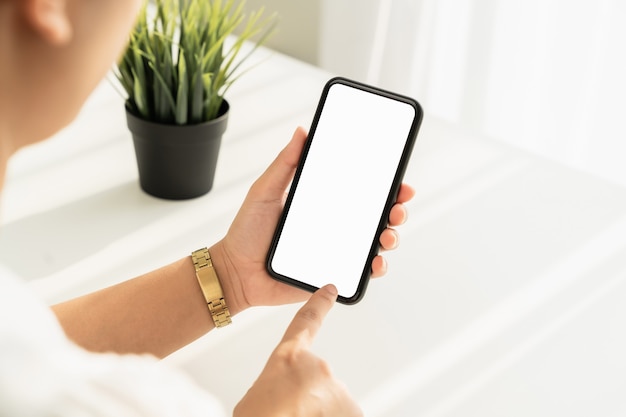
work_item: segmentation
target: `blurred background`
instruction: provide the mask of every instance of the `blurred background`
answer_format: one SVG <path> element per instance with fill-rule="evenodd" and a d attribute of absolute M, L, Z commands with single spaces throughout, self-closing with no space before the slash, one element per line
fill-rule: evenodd
<path fill-rule="evenodd" d="M 618 0 L 538 0 L 516 1 L 494 0 L 248 0 L 249 7 L 256 9 L 261 6 L 280 15 L 279 31 L 270 42 L 271 47 L 330 71 L 417 97 L 429 114 L 599 176 L 613 182 L 626 185 L 626 128 L 624 122 L 626 111 L 626 2 Z"/>

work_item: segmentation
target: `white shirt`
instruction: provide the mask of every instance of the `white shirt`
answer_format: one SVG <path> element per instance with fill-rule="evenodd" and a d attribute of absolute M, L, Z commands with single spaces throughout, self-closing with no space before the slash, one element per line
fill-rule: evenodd
<path fill-rule="evenodd" d="M 103 354 L 90 353 L 71 342 L 66 336 L 52 311 L 32 294 L 26 286 L 0 265 L 0 417 L 82 416 L 141 417 L 189 416 L 221 417 L 226 415 L 215 399 L 191 381 L 187 376 L 150 356 Z"/>

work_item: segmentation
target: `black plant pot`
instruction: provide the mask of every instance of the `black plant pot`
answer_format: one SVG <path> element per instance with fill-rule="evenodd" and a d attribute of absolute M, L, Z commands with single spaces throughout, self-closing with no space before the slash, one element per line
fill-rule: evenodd
<path fill-rule="evenodd" d="M 226 129 L 230 105 L 224 100 L 218 117 L 210 121 L 192 125 L 181 125 L 161 124 L 144 120 L 126 110 L 128 128 L 132 133 L 141 187 L 145 192 L 159 198 L 177 200 L 188 199 L 202 196 L 212 189 L 222 136 Z"/>

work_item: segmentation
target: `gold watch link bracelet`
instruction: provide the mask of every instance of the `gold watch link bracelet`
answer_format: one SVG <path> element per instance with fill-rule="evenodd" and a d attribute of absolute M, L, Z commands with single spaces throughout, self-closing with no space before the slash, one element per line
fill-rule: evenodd
<path fill-rule="evenodd" d="M 229 310 L 224 299 L 223 291 L 215 270 L 213 266 L 210 254 L 207 248 L 203 248 L 195 251 L 191 254 L 196 273 L 196 276 L 208 306 L 209 311 L 217 328 L 226 326 L 232 322 Z"/>

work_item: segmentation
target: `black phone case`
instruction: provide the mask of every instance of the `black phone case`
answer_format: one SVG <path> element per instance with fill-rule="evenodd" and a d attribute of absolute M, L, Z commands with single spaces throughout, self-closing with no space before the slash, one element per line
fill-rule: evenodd
<path fill-rule="evenodd" d="M 315 131 L 321 115 L 330 87 L 335 84 L 342 84 L 385 97 L 391 98 L 411 105 L 415 110 L 415 117 L 411 126 L 393 182 L 381 217 L 364 267 L 356 293 L 351 297 L 338 296 L 337 301 L 343 304 L 355 304 L 363 298 L 371 273 L 371 264 L 379 249 L 379 236 L 387 226 L 389 213 L 396 200 L 415 142 L 423 117 L 423 111 L 419 103 L 412 98 L 342 77 L 333 77 L 325 84 L 298 165 L 280 218 L 269 249 L 266 261 L 266 268 L 270 276 L 277 280 L 311 292 L 315 292 L 318 288 L 293 278 L 282 275 L 272 269 L 272 259 L 276 249 L 302 170 L 305 161 L 312 142 L 315 138 Z"/>

